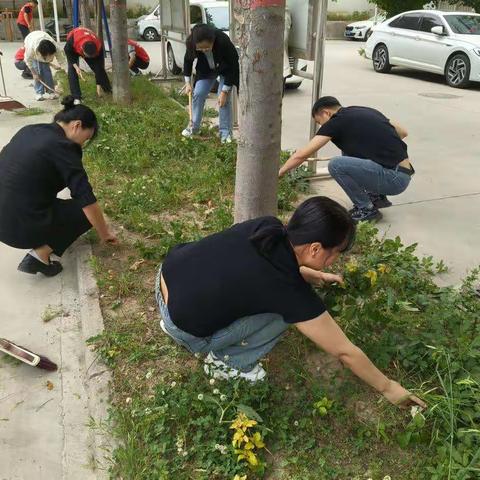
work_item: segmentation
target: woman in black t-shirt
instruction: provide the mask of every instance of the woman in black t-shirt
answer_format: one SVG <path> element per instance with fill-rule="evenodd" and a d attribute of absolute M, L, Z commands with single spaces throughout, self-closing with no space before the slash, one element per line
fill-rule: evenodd
<path fill-rule="evenodd" d="M 294 213 L 286 228 L 276 217 L 263 217 L 244 222 L 198 241 L 177 246 L 167 256 L 157 275 L 156 296 L 162 317 L 161 328 L 178 343 L 192 352 L 207 353 L 204 370 L 215 378 L 243 378 L 250 381 L 262 380 L 267 374 L 258 361 L 271 350 L 291 323 L 305 335 L 326 351 L 340 360 L 358 376 L 385 396 L 392 403 L 411 402 L 424 405 L 419 399 L 411 395 L 398 383 L 389 379 L 378 370 L 360 349 L 351 343 L 330 315 L 310 284 L 322 282 L 341 281 L 341 277 L 321 272 L 336 261 L 341 253 L 349 249 L 353 241 L 355 230 L 354 223 L 346 210 L 336 202 L 325 197 L 313 197 L 302 203 Z"/>
<path fill-rule="evenodd" d="M 14 248 L 31 249 L 17 268 L 23 272 L 32 274 L 41 273 L 47 276 L 54 276 L 62 270 L 60 262 L 49 259 L 52 253 L 60 256 L 81 235 L 94 226 L 103 241 L 116 243 L 115 235 L 109 230 L 93 192 L 82 163 L 82 146 L 95 136 L 98 128 L 96 117 L 91 109 L 83 105 L 74 105 L 74 99 L 70 96 L 63 100 L 64 109 L 55 115 L 53 123 L 29 125 L 21 129 L 0 152 L 0 241 Z M 67 200 L 57 199 L 57 194 L 66 187 L 70 189 L 72 199 Z"/>

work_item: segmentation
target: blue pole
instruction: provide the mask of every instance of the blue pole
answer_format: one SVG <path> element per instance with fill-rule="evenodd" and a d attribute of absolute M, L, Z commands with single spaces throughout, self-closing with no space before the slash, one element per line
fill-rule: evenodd
<path fill-rule="evenodd" d="M 107 18 L 105 6 L 103 0 L 98 0 L 101 1 L 102 11 L 102 15 L 104 23 L 105 31 L 107 37 L 107 41 L 109 46 L 110 55 L 112 51 L 112 44 L 110 32 Z"/>
<path fill-rule="evenodd" d="M 75 28 L 79 26 L 79 1 L 81 0 L 73 0 L 72 10 L 73 20 L 72 18 L 73 27 Z"/>

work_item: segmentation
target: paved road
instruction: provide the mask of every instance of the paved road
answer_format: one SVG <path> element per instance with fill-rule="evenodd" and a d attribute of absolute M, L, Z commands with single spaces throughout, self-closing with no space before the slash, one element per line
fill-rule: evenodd
<path fill-rule="evenodd" d="M 95 299 L 81 293 L 84 277 L 89 268 L 83 265 L 89 252 L 82 248 L 82 262 L 79 263 L 78 250 L 68 251 L 62 260 L 65 272 L 53 278 L 27 275 L 19 272 L 15 269 L 26 252 L 8 247 L 0 242 L 0 337 L 5 337 L 49 357 L 59 365 L 59 371 L 51 373 L 10 361 L 0 353 L 0 480 L 89 480 L 104 478 L 103 472 L 94 470 L 95 437 L 88 424 L 98 405 L 105 398 L 105 394 L 91 397 L 91 387 L 101 381 L 101 376 L 91 377 L 97 369 L 85 348 L 85 336 L 94 335 L 86 333 L 82 319 L 99 320 L 99 312 L 94 309 L 87 316 L 84 309 L 95 305 Z M 8 93 L 27 106 L 37 106 L 46 110 L 45 114 L 29 117 L 23 117 L 4 111 L 0 112 L 0 149 L 4 146 L 19 128 L 29 123 L 50 122 L 54 112 L 60 108 L 55 101 L 36 102 L 30 81 L 22 79 L 11 61 L 18 45 L 2 43 L 3 67 Z M 42 318 L 49 306 L 58 311 L 58 316 L 45 323 Z"/>

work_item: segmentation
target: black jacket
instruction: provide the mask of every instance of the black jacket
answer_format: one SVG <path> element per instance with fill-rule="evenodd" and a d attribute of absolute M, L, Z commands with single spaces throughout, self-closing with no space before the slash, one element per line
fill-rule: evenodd
<path fill-rule="evenodd" d="M 238 52 L 228 36 L 222 31 L 216 28 L 216 35 L 212 51 L 214 57 L 216 68 L 212 70 L 204 53 L 196 51 L 195 46 L 189 37 L 186 42 L 187 48 L 184 59 L 184 75 L 190 77 L 192 73 L 193 63 L 197 58 L 196 71 L 196 78 L 199 79 L 213 78 L 219 75 L 225 77 L 225 86 L 234 86 L 239 87 L 239 61 Z"/>
<path fill-rule="evenodd" d="M 30 248 L 47 244 L 46 239 L 52 230 L 53 206 L 58 193 L 68 185 L 72 198 L 76 199 L 82 208 L 97 202 L 82 163 L 82 150 L 79 145 L 66 138 L 64 131 L 57 123 L 30 125 L 20 129 L 0 153 L 0 241 L 17 248 Z"/>

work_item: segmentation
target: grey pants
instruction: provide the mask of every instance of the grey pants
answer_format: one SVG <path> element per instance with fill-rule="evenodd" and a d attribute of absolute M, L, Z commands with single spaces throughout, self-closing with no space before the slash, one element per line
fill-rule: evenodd
<path fill-rule="evenodd" d="M 289 324 L 285 323 L 281 315 L 273 313 L 263 313 L 240 318 L 227 327 L 215 332 L 211 337 L 196 337 L 178 328 L 172 321 L 166 304 L 161 293 L 160 285 L 161 265 L 157 274 L 156 287 L 156 298 L 165 327 L 169 335 L 179 344 L 183 346 L 193 353 L 206 353 L 211 352 L 218 358 L 233 368 L 245 372 L 251 370 L 261 358 L 271 351 L 282 335 L 287 329 Z"/>

